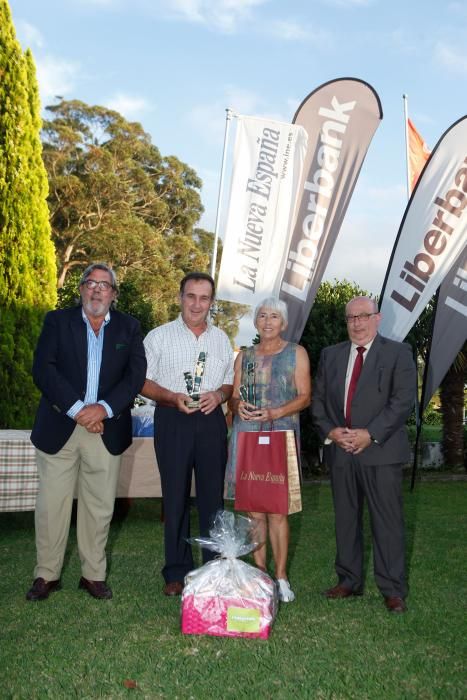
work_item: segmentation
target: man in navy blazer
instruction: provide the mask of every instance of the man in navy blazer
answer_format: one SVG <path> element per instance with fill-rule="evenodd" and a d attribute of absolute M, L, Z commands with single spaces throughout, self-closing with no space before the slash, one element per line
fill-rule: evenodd
<path fill-rule="evenodd" d="M 346 315 L 349 341 L 325 348 L 322 352 L 314 385 L 312 408 L 314 422 L 324 443 L 324 458 L 330 469 L 335 515 L 337 555 L 335 564 L 338 584 L 324 593 L 329 600 L 363 594 L 363 502 L 366 497 L 370 515 L 373 543 L 374 576 L 389 611 L 398 613 L 406 610 L 405 598 L 407 594 L 402 493 L 402 467 L 410 458 L 410 449 L 405 424 L 412 410 L 416 393 L 416 371 L 410 346 L 384 338 L 377 333 L 381 317 L 375 301 L 367 297 L 356 297 L 346 305 Z"/>
<path fill-rule="evenodd" d="M 42 394 L 31 436 L 36 452 L 39 480 L 39 488 L 35 512 L 37 563 L 33 585 L 26 597 L 31 601 L 44 600 L 51 592 L 60 589 L 60 576 L 68 537 L 73 499 L 76 486 L 78 491 L 77 536 L 82 573 L 79 586 L 96 598 L 112 598 L 112 591 L 106 584 L 106 560 L 105 549 L 113 510 L 122 453 L 132 442 L 131 406 L 145 379 L 146 362 L 139 321 L 112 308 L 118 293 L 116 278 L 112 269 L 103 264 L 93 264 L 86 269 L 80 281 L 81 306 L 52 311 L 46 315 L 34 356 L 33 377 Z"/>

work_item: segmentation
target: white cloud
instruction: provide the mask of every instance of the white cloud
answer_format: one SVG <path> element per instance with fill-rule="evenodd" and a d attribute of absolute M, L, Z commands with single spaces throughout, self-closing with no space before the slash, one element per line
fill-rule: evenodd
<path fill-rule="evenodd" d="M 75 84 L 80 68 L 79 64 L 50 55 L 47 55 L 36 58 L 37 75 L 42 102 L 46 104 L 58 96 L 66 97 L 74 90 Z"/>
<path fill-rule="evenodd" d="M 435 58 L 442 66 L 455 73 L 467 74 L 467 54 L 462 52 L 457 48 L 439 41 L 435 47 Z"/>
<path fill-rule="evenodd" d="M 26 21 L 20 19 L 16 23 L 17 35 L 21 45 L 25 48 L 43 48 L 45 44 L 43 36 L 38 28 Z"/>
<path fill-rule="evenodd" d="M 101 7 L 108 7 L 119 6 L 122 4 L 122 0 L 77 0 L 78 5 L 82 4 L 95 5 Z"/>
<path fill-rule="evenodd" d="M 250 18 L 254 8 L 270 1 L 271 0 L 164 0 L 163 4 L 167 13 L 172 17 L 194 23 L 202 24 L 208 27 L 227 33 L 232 33 L 236 30 L 239 23 L 244 22 Z"/>
<path fill-rule="evenodd" d="M 127 119 L 133 119 L 150 110 L 150 106 L 147 100 L 142 97 L 122 93 L 118 93 L 104 101 L 105 106 L 120 113 Z"/>
<path fill-rule="evenodd" d="M 316 30 L 310 25 L 301 23 L 292 19 L 286 19 L 273 21 L 269 28 L 269 34 L 286 41 L 312 41 L 319 44 L 329 43 L 330 35 L 323 30 Z"/>
<path fill-rule="evenodd" d="M 367 7 L 373 4 L 375 0 L 323 0 L 324 4 L 332 5 L 338 7 L 349 8 L 351 9 L 355 7 Z"/>
<path fill-rule="evenodd" d="M 375 228 L 376 222 L 369 218 L 361 215 L 350 220 L 345 221 L 340 232 L 325 272 L 323 279 L 331 281 L 335 279 L 341 280 L 346 279 L 357 284 L 362 288 L 374 294 L 379 294 L 381 289 L 393 244 L 394 238 L 389 222 L 384 219 L 378 222 L 379 229 Z"/>

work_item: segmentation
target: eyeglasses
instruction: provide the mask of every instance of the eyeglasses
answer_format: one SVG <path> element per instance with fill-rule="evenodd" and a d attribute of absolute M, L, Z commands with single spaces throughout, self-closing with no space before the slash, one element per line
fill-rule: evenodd
<path fill-rule="evenodd" d="M 349 315 L 345 317 L 347 323 L 351 323 L 356 321 L 357 320 L 365 322 L 367 322 L 370 317 L 374 315 L 378 315 L 379 312 L 374 312 L 372 313 L 364 313 L 356 315 Z"/>
<path fill-rule="evenodd" d="M 91 279 L 88 279 L 83 282 L 87 289 L 91 290 L 97 288 L 102 291 L 109 291 L 113 286 L 112 284 L 106 281 L 99 281 Z"/>

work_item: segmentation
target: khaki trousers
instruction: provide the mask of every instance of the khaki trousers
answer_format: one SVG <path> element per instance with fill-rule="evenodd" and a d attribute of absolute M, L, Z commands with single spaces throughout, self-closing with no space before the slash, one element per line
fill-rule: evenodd
<path fill-rule="evenodd" d="M 36 454 L 39 479 L 39 489 L 35 511 L 35 522 L 37 561 L 34 576 L 43 578 L 48 581 L 60 578 L 69 532 L 73 498 L 77 486 L 78 505 L 77 512 L 77 538 L 82 574 L 88 580 L 104 581 L 106 577 L 106 558 L 105 551 L 118 481 L 121 457 L 110 454 L 106 448 L 100 435 L 89 433 L 84 427 L 77 425 L 68 441 L 58 453 L 51 455 L 36 449 Z"/>

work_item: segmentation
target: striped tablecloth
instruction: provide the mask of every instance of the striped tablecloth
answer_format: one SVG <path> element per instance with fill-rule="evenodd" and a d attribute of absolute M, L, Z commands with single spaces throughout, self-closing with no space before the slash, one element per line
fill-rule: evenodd
<path fill-rule="evenodd" d="M 38 477 L 35 458 L 35 450 L 30 440 L 30 431 L 24 430 L 0 430 L 0 511 L 21 511 L 34 510 L 38 486 Z"/>
<path fill-rule="evenodd" d="M 30 440 L 30 430 L 0 430 L 0 512 L 34 510 L 39 483 L 35 457 L 35 449 Z M 160 478 L 154 451 L 153 438 L 141 438 L 135 437 L 130 447 L 123 453 L 116 497 L 144 498 L 161 496 Z"/>

